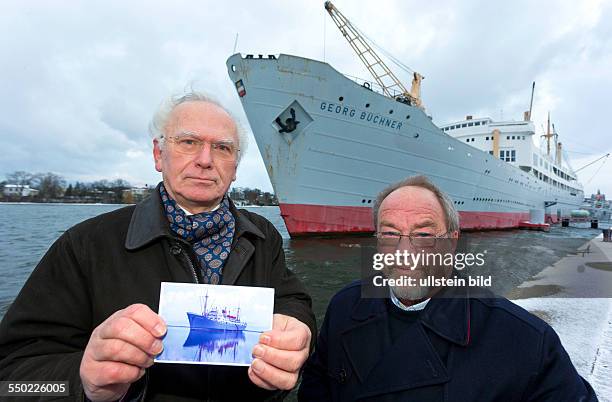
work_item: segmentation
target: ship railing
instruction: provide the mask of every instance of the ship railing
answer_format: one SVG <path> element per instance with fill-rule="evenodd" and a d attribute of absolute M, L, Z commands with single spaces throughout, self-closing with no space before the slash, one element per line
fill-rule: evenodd
<path fill-rule="evenodd" d="M 344 76 L 355 82 L 361 86 L 367 89 L 380 94 L 386 96 L 382 87 L 378 83 L 358 77 L 343 73 Z M 391 94 L 391 98 L 397 99 L 403 95 L 402 93 L 394 89 L 387 89 Z"/>

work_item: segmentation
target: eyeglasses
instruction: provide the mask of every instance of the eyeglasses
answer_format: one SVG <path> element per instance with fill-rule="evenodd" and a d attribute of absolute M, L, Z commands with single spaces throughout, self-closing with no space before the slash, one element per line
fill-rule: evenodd
<path fill-rule="evenodd" d="M 379 245 L 387 247 L 396 247 L 400 242 L 402 238 L 408 238 L 409 241 L 412 247 L 417 248 L 429 248 L 433 247 L 438 243 L 442 241 L 451 239 L 449 232 L 436 235 L 428 233 L 404 234 L 397 232 L 385 231 L 387 232 L 376 232 L 375 236 L 378 240 Z"/>
<path fill-rule="evenodd" d="M 165 137 L 161 137 L 174 144 L 173 149 L 182 154 L 193 155 L 200 153 L 206 143 L 210 143 L 211 147 L 211 156 L 213 159 L 224 160 L 235 160 L 240 149 L 237 148 L 233 141 L 228 140 L 213 142 L 205 141 L 190 135 L 178 135 L 180 136 Z"/>

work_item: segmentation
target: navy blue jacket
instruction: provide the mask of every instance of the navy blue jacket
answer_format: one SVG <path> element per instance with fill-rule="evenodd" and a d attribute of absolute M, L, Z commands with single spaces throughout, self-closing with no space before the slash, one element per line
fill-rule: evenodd
<path fill-rule="evenodd" d="M 440 395 L 433 400 L 469 402 L 502 401 L 597 401 L 595 393 L 589 384 L 579 376 L 554 331 L 548 324 L 504 298 L 432 298 L 417 320 L 395 344 L 391 342 L 389 330 L 389 300 L 361 298 L 361 286 L 357 281 L 339 292 L 331 300 L 317 342 L 316 349 L 306 364 L 299 393 L 299 401 L 430 401 L 432 395 Z M 448 360 L 443 362 L 437 352 L 443 345 Z"/>

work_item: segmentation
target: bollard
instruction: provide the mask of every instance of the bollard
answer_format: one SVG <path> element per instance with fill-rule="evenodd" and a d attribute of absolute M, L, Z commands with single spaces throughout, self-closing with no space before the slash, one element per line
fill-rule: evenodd
<path fill-rule="evenodd" d="M 562 227 L 569 227 L 569 218 L 563 218 L 562 221 Z"/>
<path fill-rule="evenodd" d="M 591 222 L 591 228 L 593 229 L 597 229 L 598 227 L 598 220 L 596 219 L 592 219 Z"/>
<path fill-rule="evenodd" d="M 612 242 L 612 229 L 602 229 L 603 233 L 603 241 L 606 242 Z"/>

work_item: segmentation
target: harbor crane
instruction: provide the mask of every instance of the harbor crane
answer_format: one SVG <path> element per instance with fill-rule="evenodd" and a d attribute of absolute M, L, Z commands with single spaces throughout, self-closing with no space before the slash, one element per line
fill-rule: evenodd
<path fill-rule="evenodd" d="M 359 31 L 329 0 L 324 3 L 325 8 L 337 26 L 340 31 L 382 89 L 384 95 L 395 99 L 401 102 L 409 104 L 423 109 L 420 93 L 420 85 L 424 77 L 417 72 L 413 72 L 413 78 L 410 92 L 372 48 Z"/>

